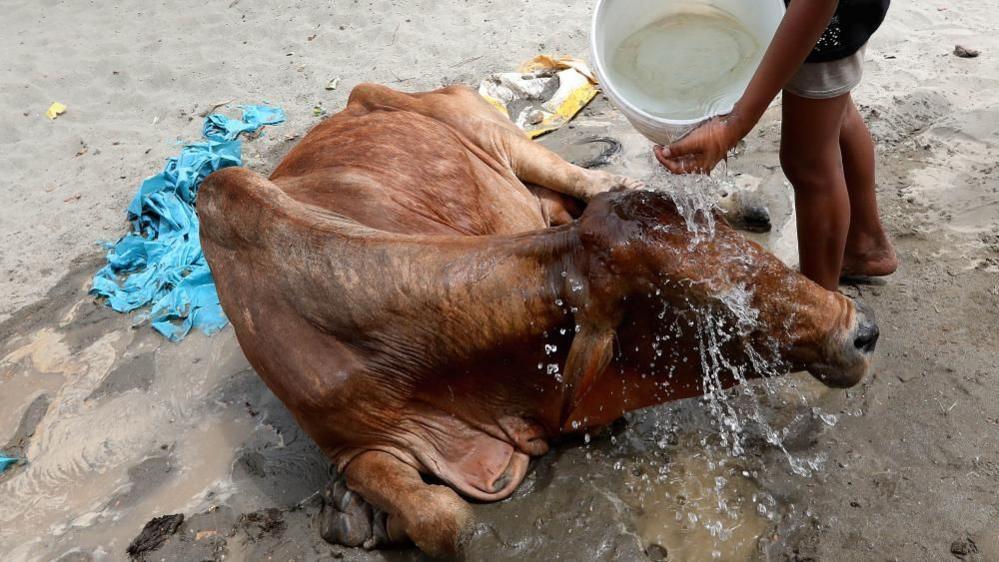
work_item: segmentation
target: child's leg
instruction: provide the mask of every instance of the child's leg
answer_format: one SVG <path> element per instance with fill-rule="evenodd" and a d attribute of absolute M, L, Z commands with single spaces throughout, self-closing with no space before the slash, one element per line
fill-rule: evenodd
<path fill-rule="evenodd" d="M 897 257 L 880 221 L 875 191 L 875 148 L 869 132 L 851 97 L 847 107 L 839 141 L 842 154 L 844 171 L 850 200 L 851 216 L 842 269 L 842 275 L 870 276 L 889 275 L 897 269 Z"/>
<path fill-rule="evenodd" d="M 848 95 L 825 99 L 807 99 L 785 91 L 783 95 L 783 110 L 780 161 L 785 174 L 794 187 L 797 218 L 800 266 L 803 274 L 829 290 L 837 290 L 850 222 L 850 204 L 840 146 L 840 136 L 847 105 L 850 99 Z"/>

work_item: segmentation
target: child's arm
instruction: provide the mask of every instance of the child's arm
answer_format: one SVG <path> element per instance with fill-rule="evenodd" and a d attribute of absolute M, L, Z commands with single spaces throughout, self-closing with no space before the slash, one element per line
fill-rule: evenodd
<path fill-rule="evenodd" d="M 793 0 L 747 89 L 730 114 L 709 121 L 669 147 L 655 147 L 658 160 L 673 173 L 709 173 L 736 143 L 752 130 L 774 98 L 800 67 L 830 22 L 839 0 Z"/>

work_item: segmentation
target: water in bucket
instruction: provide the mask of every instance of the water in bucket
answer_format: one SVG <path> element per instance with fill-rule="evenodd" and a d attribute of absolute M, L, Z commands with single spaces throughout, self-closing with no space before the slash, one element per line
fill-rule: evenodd
<path fill-rule="evenodd" d="M 756 35 L 730 13 L 714 6 L 692 4 L 653 21 L 628 36 L 609 54 L 611 62 L 607 70 L 622 96 L 652 115 L 673 120 L 695 119 L 714 114 L 720 108 L 729 108 L 738 100 L 762 57 L 763 47 Z"/>

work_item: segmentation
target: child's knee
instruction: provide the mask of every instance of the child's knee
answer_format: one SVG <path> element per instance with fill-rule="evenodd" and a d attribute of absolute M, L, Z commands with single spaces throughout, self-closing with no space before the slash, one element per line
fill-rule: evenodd
<path fill-rule="evenodd" d="M 820 190 L 835 189 L 840 184 L 834 180 L 843 175 L 841 155 L 832 151 L 818 151 L 810 150 L 806 147 L 797 146 L 793 147 L 782 145 L 780 152 L 780 163 L 784 174 L 796 189 Z"/>

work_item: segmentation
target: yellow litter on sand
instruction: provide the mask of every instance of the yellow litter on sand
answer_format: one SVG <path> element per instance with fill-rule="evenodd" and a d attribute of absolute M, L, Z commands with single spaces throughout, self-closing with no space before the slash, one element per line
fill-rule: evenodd
<path fill-rule="evenodd" d="M 50 120 L 54 120 L 68 109 L 64 104 L 57 102 L 53 102 L 47 111 L 46 115 Z"/>
<path fill-rule="evenodd" d="M 561 70 L 571 68 L 576 70 L 588 78 L 593 84 L 597 84 L 597 78 L 585 61 L 569 56 L 563 56 L 557 59 L 547 55 L 540 55 L 522 64 L 519 71 L 523 73 L 535 72 L 537 71 L 551 69 Z"/>
<path fill-rule="evenodd" d="M 520 72 L 498 73 L 489 76 L 480 83 L 479 94 L 533 138 L 562 127 L 595 97 L 598 91 L 596 77 L 584 61 L 568 56 L 556 58 L 542 54 L 521 65 Z"/>

